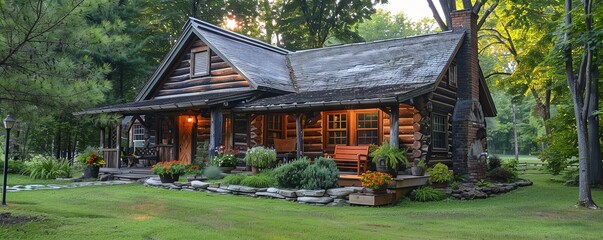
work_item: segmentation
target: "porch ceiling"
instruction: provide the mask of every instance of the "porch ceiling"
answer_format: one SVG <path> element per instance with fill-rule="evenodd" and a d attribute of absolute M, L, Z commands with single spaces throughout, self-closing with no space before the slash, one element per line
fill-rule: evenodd
<path fill-rule="evenodd" d="M 412 85 L 395 85 L 371 87 L 361 87 L 333 90 L 326 90 L 296 93 L 287 94 L 268 98 L 265 98 L 238 105 L 233 109 L 242 112 L 262 111 L 293 110 L 301 110 L 322 109 L 330 107 L 341 108 L 348 106 L 383 106 L 391 104 L 396 104 L 407 100 L 433 91 L 435 84 L 414 84 Z"/>
<path fill-rule="evenodd" d="M 115 113 L 128 114 L 143 113 L 163 111 L 183 110 L 225 103 L 225 102 L 241 100 L 251 98 L 258 93 L 255 91 L 240 91 L 238 92 L 224 92 L 171 98 L 166 98 L 146 100 L 97 108 L 74 113 L 74 115 L 96 114 L 105 113 Z"/>

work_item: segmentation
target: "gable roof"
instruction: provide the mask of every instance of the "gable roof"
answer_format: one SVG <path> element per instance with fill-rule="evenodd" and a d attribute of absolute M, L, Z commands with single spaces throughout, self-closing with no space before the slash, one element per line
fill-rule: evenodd
<path fill-rule="evenodd" d="M 239 34 L 222 29 L 216 26 L 199 20 L 194 18 L 190 18 L 183 28 L 184 30 L 180 38 L 164 58 L 157 69 L 138 94 L 134 101 L 140 101 L 151 98 L 150 94 L 154 88 L 166 74 L 170 66 L 183 50 L 189 40 L 195 36 L 199 38 L 209 46 L 211 50 L 215 52 L 230 65 L 248 81 L 249 81 L 254 89 L 259 90 L 282 92 L 293 92 L 294 88 L 289 77 L 289 72 L 287 68 L 285 57 L 289 51 Z"/>
<path fill-rule="evenodd" d="M 341 89 L 353 87 L 363 87 L 368 88 L 378 86 L 400 84 L 418 84 L 433 83 L 437 81 L 462 43 L 464 33 L 452 32 L 443 32 L 434 34 L 394 39 L 365 43 L 361 43 L 301 51 L 289 54 L 297 85 L 300 92 L 323 90 Z"/>

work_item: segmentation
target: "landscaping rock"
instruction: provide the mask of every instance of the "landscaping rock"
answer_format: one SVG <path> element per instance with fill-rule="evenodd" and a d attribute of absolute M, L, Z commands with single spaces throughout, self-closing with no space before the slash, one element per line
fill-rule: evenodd
<path fill-rule="evenodd" d="M 345 199 L 349 194 L 354 193 L 354 189 L 346 188 L 331 188 L 333 189 L 329 189 L 325 192 L 329 195 L 333 197 L 334 195 L 334 198 Z"/>
<path fill-rule="evenodd" d="M 286 197 L 293 198 L 297 198 L 298 194 L 297 196 L 296 191 L 284 190 L 278 190 L 277 193 Z"/>
<path fill-rule="evenodd" d="M 285 200 L 290 201 L 295 201 L 298 199 L 295 197 L 286 197 Z"/>
<path fill-rule="evenodd" d="M 225 189 L 238 192 L 249 193 L 253 193 L 257 192 L 257 189 L 255 188 L 244 186 L 234 185 L 230 185 Z"/>
<path fill-rule="evenodd" d="M 286 198 L 282 195 L 276 193 L 266 192 L 257 192 L 255 195 L 259 197 L 267 197 L 280 199 L 284 199 Z"/>
<path fill-rule="evenodd" d="M 295 192 L 298 197 L 320 197 L 324 196 L 325 192 L 325 190 L 299 190 Z"/>
<path fill-rule="evenodd" d="M 194 180 L 190 182 L 191 186 L 195 188 L 206 189 L 211 185 L 208 183 L 196 180 Z"/>
<path fill-rule="evenodd" d="M 275 188 L 268 188 L 266 191 L 270 193 L 278 193 L 279 189 Z"/>
<path fill-rule="evenodd" d="M 298 202 L 309 203 L 322 204 L 326 204 L 332 202 L 333 202 L 333 198 L 327 197 L 298 197 L 297 200 Z"/>
<path fill-rule="evenodd" d="M 145 187 L 146 186 L 162 186 L 162 185 L 161 181 L 157 179 L 150 178 L 148 179 L 144 182 Z"/>
<path fill-rule="evenodd" d="M 529 181 L 531 180 L 523 179 L 518 179 L 516 182 L 516 184 L 520 187 L 530 186 L 533 185 L 533 182 Z"/>
<path fill-rule="evenodd" d="M 212 187 L 208 187 L 207 190 L 217 193 L 221 193 L 226 194 L 233 192 L 232 191 L 225 189 Z"/>
<path fill-rule="evenodd" d="M 114 178 L 113 174 L 101 174 L 99 177 L 99 181 L 106 181 L 113 180 Z"/>

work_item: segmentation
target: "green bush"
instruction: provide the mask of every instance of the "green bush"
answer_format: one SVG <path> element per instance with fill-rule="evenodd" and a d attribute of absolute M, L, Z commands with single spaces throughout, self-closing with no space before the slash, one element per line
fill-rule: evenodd
<path fill-rule="evenodd" d="M 213 179 L 219 179 L 223 178 L 221 170 L 220 171 L 219 167 L 213 166 L 209 166 L 203 171 L 203 175 L 209 179 L 215 180 Z"/>
<path fill-rule="evenodd" d="M 268 174 L 257 174 L 259 175 L 255 175 L 249 176 L 243 179 L 240 183 L 240 185 L 241 185 L 258 188 L 266 188 L 271 187 L 276 185 L 276 181 L 274 177 L 273 177 Z"/>
<path fill-rule="evenodd" d="M 278 186 L 286 188 L 300 188 L 302 184 L 301 184 L 303 177 L 303 173 L 306 168 L 310 165 L 310 163 L 307 157 L 301 158 L 280 166 L 274 169 L 274 175 L 277 182 Z"/>
<path fill-rule="evenodd" d="M 426 187 L 421 187 L 414 190 L 415 194 L 415 200 L 418 201 L 423 202 L 434 201 L 438 201 L 442 200 L 447 196 L 443 192 L 428 186 Z"/>
<path fill-rule="evenodd" d="M 27 168 L 25 162 L 23 161 L 8 160 L 8 173 L 13 174 L 22 174 L 25 172 L 27 172 Z M 0 161 L 0 168 L 3 168 L 4 164 L 4 162 L 2 161 Z"/>
<path fill-rule="evenodd" d="M 483 179 L 482 179 L 475 183 L 477 184 L 474 184 L 478 187 L 493 187 L 494 185 L 490 182 L 486 181 Z"/>
<path fill-rule="evenodd" d="M 453 174 L 449 172 L 448 166 L 442 163 L 437 163 L 430 171 L 429 169 L 430 181 L 433 183 L 446 183 L 452 181 L 453 177 Z"/>
<path fill-rule="evenodd" d="M 564 184 L 568 186 L 578 186 L 579 182 L 579 169 L 577 168 L 569 168 L 568 170 L 564 172 L 563 176 Z"/>
<path fill-rule="evenodd" d="M 508 169 L 512 171 L 517 171 L 518 169 L 518 161 L 517 161 L 514 159 L 508 159 L 504 161 L 503 161 L 501 165 L 501 167 L 507 168 Z"/>
<path fill-rule="evenodd" d="M 320 157 L 321 158 L 316 159 L 314 163 L 306 168 L 302 174 L 301 188 L 306 189 L 324 189 L 336 187 L 339 173 L 335 163 L 332 159 Z"/>
<path fill-rule="evenodd" d="M 241 182 L 248 176 L 245 174 L 233 174 L 226 176 L 222 181 L 223 183 L 237 185 L 241 184 Z"/>
<path fill-rule="evenodd" d="M 272 168 L 276 162 L 276 151 L 273 149 L 265 148 L 261 146 L 257 146 L 252 148 L 247 151 L 245 158 L 247 165 L 253 166 L 261 169 Z"/>
<path fill-rule="evenodd" d="M 498 167 L 494 169 L 493 169 L 488 172 L 488 177 L 492 179 L 493 180 L 500 182 L 509 182 L 513 181 L 517 179 L 517 172 L 510 168 L 506 167 Z"/>
<path fill-rule="evenodd" d="M 30 161 L 26 162 L 26 170 L 23 172 L 29 173 L 30 177 L 36 179 L 53 179 L 59 177 L 72 177 L 73 173 L 73 169 L 67 161 L 59 160 L 54 159 L 50 157 L 38 156 L 34 156 Z"/>
<path fill-rule="evenodd" d="M 497 155 L 493 155 L 488 158 L 488 170 L 491 170 L 497 168 L 501 166 L 501 160 Z"/>

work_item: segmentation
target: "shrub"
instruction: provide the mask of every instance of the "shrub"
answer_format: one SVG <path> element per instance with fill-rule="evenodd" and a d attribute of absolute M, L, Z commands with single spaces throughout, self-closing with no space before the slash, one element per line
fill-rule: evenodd
<path fill-rule="evenodd" d="M 454 183 L 450 184 L 450 186 L 452 190 L 456 190 L 460 189 L 460 187 L 458 183 L 456 182 L 452 182 Z"/>
<path fill-rule="evenodd" d="M 453 174 L 449 172 L 448 167 L 448 166 L 442 163 L 437 163 L 430 171 L 429 169 L 430 181 L 433 183 L 446 183 L 452 181 L 453 177 Z"/>
<path fill-rule="evenodd" d="M 489 171 L 488 176 L 493 180 L 501 182 L 509 182 L 513 181 L 518 178 L 517 177 L 517 172 L 509 168 L 505 167 L 498 167 Z"/>
<path fill-rule="evenodd" d="M 310 163 L 307 157 L 301 158 L 280 166 L 274 169 L 274 175 L 277 182 L 278 186 L 286 188 L 300 188 L 302 184 L 301 184 L 303 177 L 303 173 L 306 168 L 310 165 Z"/>
<path fill-rule="evenodd" d="M 265 188 L 273 186 L 275 186 L 276 182 L 275 178 L 267 174 L 259 174 L 257 175 L 249 176 L 244 178 L 240 183 L 240 185 L 241 185 L 258 188 Z"/>
<path fill-rule="evenodd" d="M 567 170 L 563 175 L 564 184 L 570 186 L 578 186 L 579 182 L 579 168 L 571 168 Z"/>
<path fill-rule="evenodd" d="M 73 169 L 67 161 L 59 160 L 54 159 L 50 157 L 38 156 L 34 156 L 30 161 L 26 162 L 26 170 L 25 172 L 29 173 L 30 177 L 36 179 L 53 179 L 59 177 L 72 177 L 73 173 Z"/>
<path fill-rule="evenodd" d="M 248 165 L 263 169 L 273 167 L 276 161 L 276 150 L 272 149 L 265 148 L 261 146 L 257 146 L 252 148 L 248 150 L 246 154 L 245 159 Z"/>
<path fill-rule="evenodd" d="M 329 188 L 336 187 L 339 173 L 335 163 L 332 159 L 320 157 L 321 158 L 316 159 L 314 164 L 307 167 L 302 174 L 301 188 L 306 189 L 325 189 Z"/>
<path fill-rule="evenodd" d="M 221 170 L 216 166 L 209 166 L 203 171 L 203 175 L 209 179 L 219 179 L 223 178 Z"/>
<path fill-rule="evenodd" d="M 226 176 L 222 181 L 223 183 L 237 185 L 241 184 L 242 181 L 247 178 L 247 175 L 245 174 L 233 174 Z"/>
<path fill-rule="evenodd" d="M 8 162 L 8 173 L 13 174 L 29 174 L 27 171 L 27 167 L 24 161 L 20 161 L 10 160 Z M 4 161 L 0 161 L 0 167 L 1 169 L 4 165 Z"/>
<path fill-rule="evenodd" d="M 488 158 L 488 169 L 491 170 L 497 168 L 501 166 L 501 160 L 497 155 L 493 155 Z"/>
<path fill-rule="evenodd" d="M 518 162 L 514 159 L 508 159 L 504 161 L 503 161 L 501 165 L 501 167 L 503 167 L 513 171 L 517 171 L 518 169 Z"/>
<path fill-rule="evenodd" d="M 475 185 L 478 187 L 493 187 L 494 185 L 490 182 L 486 181 L 482 179 L 478 181 Z"/>
<path fill-rule="evenodd" d="M 442 200 L 447 196 L 443 192 L 428 186 L 426 187 L 421 187 L 414 190 L 415 194 L 415 200 L 418 201 L 422 202 L 433 201 L 438 201 Z"/>

